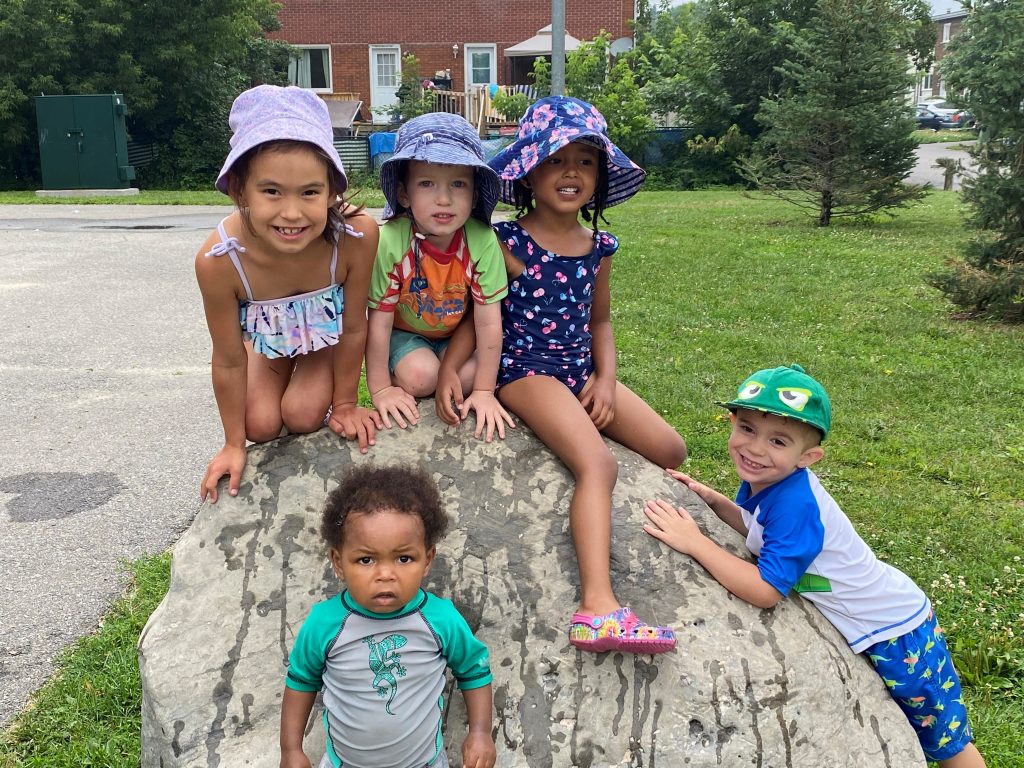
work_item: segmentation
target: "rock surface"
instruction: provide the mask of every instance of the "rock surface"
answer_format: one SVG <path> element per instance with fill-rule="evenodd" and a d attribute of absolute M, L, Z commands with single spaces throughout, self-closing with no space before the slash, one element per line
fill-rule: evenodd
<path fill-rule="evenodd" d="M 577 577 L 566 512 L 573 480 L 560 462 L 521 425 L 505 441 L 477 442 L 468 424 L 454 430 L 436 421 L 430 401 L 421 404 L 422 421 L 415 428 L 383 432 L 367 456 L 326 430 L 310 436 L 289 437 L 252 450 L 239 495 L 202 508 L 192 526 L 175 547 L 171 590 L 146 627 L 138 646 L 143 688 L 142 766 L 278 766 L 278 724 L 285 666 L 292 642 L 311 605 L 339 590 L 316 532 L 323 500 L 347 466 L 365 461 L 419 463 L 437 479 L 453 521 L 425 587 L 453 600 L 491 652 L 498 766 L 512 768 L 737 766 L 866 767 L 925 765 L 914 734 L 875 673 L 810 604 L 795 596 L 764 612 L 735 599 L 689 559 L 671 551 L 642 531 L 642 502 L 658 494 L 687 507 L 706 531 L 738 553 L 745 553 L 742 540 L 689 491 L 637 455 L 612 445 L 622 467 L 614 496 L 612 569 L 618 597 L 647 619 L 676 627 L 678 651 L 659 657 L 579 653 L 566 642 L 567 621 L 577 602 Z M 446 692 L 446 747 L 453 766 L 458 766 L 466 719 L 461 697 L 450 682 Z M 325 740 L 317 711 L 307 729 L 305 751 L 316 766 Z"/>

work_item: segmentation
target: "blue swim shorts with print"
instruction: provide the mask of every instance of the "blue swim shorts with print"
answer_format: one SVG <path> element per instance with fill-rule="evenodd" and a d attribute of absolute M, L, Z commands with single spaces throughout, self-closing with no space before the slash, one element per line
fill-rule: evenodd
<path fill-rule="evenodd" d="M 393 329 L 391 334 L 389 356 L 389 372 L 393 373 L 401 359 L 414 350 L 422 348 L 429 349 L 440 359 L 443 355 L 451 338 L 431 339 L 418 334 L 399 329 Z"/>
<path fill-rule="evenodd" d="M 946 760 L 960 753 L 974 739 L 962 697 L 960 681 L 954 669 L 943 631 L 937 624 L 933 614 L 929 612 L 928 618 L 917 628 L 903 635 L 871 646 L 864 652 L 886 684 L 890 694 L 903 711 L 916 732 L 926 757 L 932 761 Z"/>

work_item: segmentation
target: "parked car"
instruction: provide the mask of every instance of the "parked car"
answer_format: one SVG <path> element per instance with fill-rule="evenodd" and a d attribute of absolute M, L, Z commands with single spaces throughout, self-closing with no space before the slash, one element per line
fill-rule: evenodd
<path fill-rule="evenodd" d="M 968 128 L 974 126 L 974 118 L 967 112 L 959 110 L 947 102 L 922 102 L 917 104 L 916 113 L 916 118 L 919 128 L 936 130 L 945 129 L 955 129 Z"/>

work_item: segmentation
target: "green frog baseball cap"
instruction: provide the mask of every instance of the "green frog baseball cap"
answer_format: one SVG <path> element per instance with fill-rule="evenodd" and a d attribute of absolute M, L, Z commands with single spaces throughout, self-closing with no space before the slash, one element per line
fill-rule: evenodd
<path fill-rule="evenodd" d="M 731 411 L 742 408 L 774 414 L 804 422 L 818 429 L 824 440 L 828 433 L 831 421 L 831 405 L 825 389 L 798 364 L 757 371 L 750 375 L 740 386 L 734 399 L 730 401 L 717 403 Z"/>

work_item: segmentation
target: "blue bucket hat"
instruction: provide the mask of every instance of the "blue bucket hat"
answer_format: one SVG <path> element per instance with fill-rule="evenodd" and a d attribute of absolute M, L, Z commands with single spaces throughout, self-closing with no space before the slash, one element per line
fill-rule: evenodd
<path fill-rule="evenodd" d="M 733 412 L 738 409 L 749 409 L 799 420 L 816 428 L 822 433 L 822 440 L 826 439 L 831 423 L 831 407 L 829 397 L 821 384 L 805 372 L 799 364 L 758 371 L 748 376 L 739 387 L 735 398 L 731 401 L 717 403 Z"/>
<path fill-rule="evenodd" d="M 608 189 L 606 206 L 616 205 L 629 199 L 640 189 L 647 173 L 632 161 L 608 139 L 606 120 L 595 107 L 586 102 L 566 96 L 550 96 L 539 100 L 529 107 L 520 121 L 516 140 L 497 154 L 490 164 L 501 180 L 500 198 L 502 202 L 515 205 L 514 182 L 523 178 L 541 162 L 573 141 L 585 141 L 604 151 L 607 165 Z"/>
<path fill-rule="evenodd" d="M 430 163 L 468 166 L 474 168 L 475 200 L 471 215 L 488 226 L 498 198 L 498 177 L 483 159 L 483 148 L 478 133 L 462 116 L 437 111 L 414 118 L 400 127 L 396 136 L 395 153 L 380 166 L 380 185 L 387 202 L 383 215 L 386 220 L 404 212 L 406 208 L 398 202 L 398 190 L 402 168 L 406 160 L 416 160 Z"/>
<path fill-rule="evenodd" d="M 216 188 L 228 195 L 228 175 L 232 166 L 244 153 L 257 146 L 271 141 L 290 140 L 310 143 L 324 153 L 330 160 L 339 194 L 347 188 L 347 180 L 341 160 L 333 142 L 333 130 L 328 109 L 322 99 L 310 90 L 292 86 L 261 85 L 243 92 L 233 102 L 229 117 L 229 125 L 232 131 L 230 150 L 216 181 Z"/>

